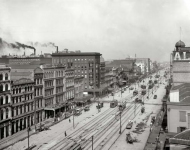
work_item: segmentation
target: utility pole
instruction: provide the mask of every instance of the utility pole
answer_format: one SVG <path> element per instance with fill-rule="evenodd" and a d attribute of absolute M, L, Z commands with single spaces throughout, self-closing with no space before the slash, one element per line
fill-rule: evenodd
<path fill-rule="evenodd" d="M 73 128 L 74 130 L 74 118 L 75 108 L 74 107 L 75 107 L 73 102 Z"/>
<path fill-rule="evenodd" d="M 92 136 L 92 150 L 93 150 L 93 134 Z"/>
<path fill-rule="evenodd" d="M 27 129 L 28 133 L 28 150 L 29 150 L 29 134 L 30 128 L 29 125 Z"/>
<path fill-rule="evenodd" d="M 119 134 L 121 134 L 121 110 L 120 113 L 120 130 Z"/>

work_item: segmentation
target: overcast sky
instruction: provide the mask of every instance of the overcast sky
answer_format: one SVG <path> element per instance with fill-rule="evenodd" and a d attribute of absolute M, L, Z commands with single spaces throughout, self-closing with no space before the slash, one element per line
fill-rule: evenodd
<path fill-rule="evenodd" d="M 180 38 L 180 26 L 182 30 L 181 40 L 185 42 L 186 46 L 190 46 L 190 4 L 189 0 L 0 0 L 0 37 L 10 42 L 15 41 L 25 43 L 29 41 L 43 43 L 52 42 L 59 46 L 59 50 L 66 48 L 72 51 L 79 50 L 86 52 L 98 52 L 102 53 L 105 59 L 120 59 L 137 55 L 137 57 L 145 58 L 149 57 L 151 60 L 162 61 L 169 61 L 169 54 L 174 48 L 175 44 Z M 41 49 L 37 49 L 37 53 L 40 53 Z"/>

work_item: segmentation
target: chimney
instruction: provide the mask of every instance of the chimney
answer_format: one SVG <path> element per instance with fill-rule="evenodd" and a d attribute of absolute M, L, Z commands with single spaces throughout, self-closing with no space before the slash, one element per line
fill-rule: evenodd
<path fill-rule="evenodd" d="M 67 48 L 63 49 L 67 52 L 65 53 L 68 53 L 68 49 Z"/>
<path fill-rule="evenodd" d="M 34 47 L 34 57 L 36 54 L 36 49 Z"/>
<path fill-rule="evenodd" d="M 57 54 L 58 52 L 58 46 L 56 46 L 57 50 Z"/>

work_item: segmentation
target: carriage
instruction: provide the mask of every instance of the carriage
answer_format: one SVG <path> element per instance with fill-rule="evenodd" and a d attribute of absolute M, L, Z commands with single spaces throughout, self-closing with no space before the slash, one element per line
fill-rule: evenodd
<path fill-rule="evenodd" d="M 133 96 L 135 96 L 139 93 L 138 92 L 136 89 L 133 93 Z"/>
<path fill-rule="evenodd" d="M 114 108 L 118 105 L 118 101 L 117 100 L 113 100 L 112 102 L 111 100 L 110 107 L 110 108 Z"/>
<path fill-rule="evenodd" d="M 99 109 L 103 107 L 103 102 L 99 102 L 97 106 L 95 107 L 98 109 Z"/>

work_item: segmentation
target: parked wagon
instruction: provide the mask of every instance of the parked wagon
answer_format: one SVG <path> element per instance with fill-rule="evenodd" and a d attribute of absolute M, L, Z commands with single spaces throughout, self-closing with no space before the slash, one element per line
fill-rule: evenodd
<path fill-rule="evenodd" d="M 97 106 L 95 107 L 98 109 L 99 109 L 103 107 L 103 102 L 99 102 Z"/>
<path fill-rule="evenodd" d="M 118 105 L 118 101 L 117 100 L 113 100 L 110 104 L 110 108 L 114 108 Z"/>
<path fill-rule="evenodd" d="M 138 92 L 136 89 L 133 93 L 133 96 L 135 96 L 139 93 Z"/>
<path fill-rule="evenodd" d="M 88 104 L 86 107 L 85 105 L 84 111 L 89 111 L 90 110 L 90 106 Z"/>

